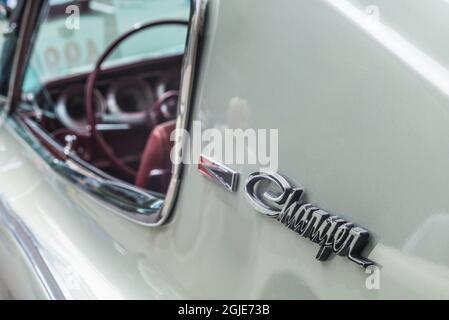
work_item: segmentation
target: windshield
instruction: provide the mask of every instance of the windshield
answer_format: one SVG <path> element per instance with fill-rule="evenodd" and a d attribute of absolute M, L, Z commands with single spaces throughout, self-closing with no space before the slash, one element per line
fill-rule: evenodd
<path fill-rule="evenodd" d="M 90 71 L 98 58 L 112 41 L 120 35 L 131 29 L 137 23 L 144 23 L 163 18 L 180 18 L 189 20 L 190 0 L 80 0 L 76 1 L 56 0 L 50 0 L 50 6 L 46 19 L 41 25 L 31 57 L 24 84 L 24 92 L 37 92 L 43 84 L 49 81 L 79 73 Z M 153 58 L 183 53 L 187 34 L 187 28 L 180 26 L 162 26 L 142 32 L 123 43 L 111 56 L 105 65 L 122 64 L 142 59 Z"/>

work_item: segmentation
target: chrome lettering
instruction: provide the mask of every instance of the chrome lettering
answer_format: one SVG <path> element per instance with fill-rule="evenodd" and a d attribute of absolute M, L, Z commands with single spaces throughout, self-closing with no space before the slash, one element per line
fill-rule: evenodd
<path fill-rule="evenodd" d="M 373 262 L 361 256 L 361 252 L 368 241 L 369 233 L 360 227 L 356 227 L 351 223 L 334 215 L 333 216 L 321 209 L 309 203 L 305 203 L 301 204 L 297 201 L 292 201 L 289 198 L 286 202 L 277 219 L 280 222 L 303 237 L 307 238 L 321 246 L 316 257 L 319 261 L 326 261 L 332 252 L 340 256 L 346 257 L 352 261 L 365 268 L 373 264 Z"/>
<path fill-rule="evenodd" d="M 362 252 L 369 240 L 369 232 L 335 215 L 332 215 L 310 203 L 301 202 L 301 198 L 303 194 L 303 189 L 298 188 L 296 189 L 292 188 L 285 179 L 280 176 L 275 174 L 255 173 L 248 178 L 246 188 L 247 194 L 256 210 L 270 217 L 274 217 L 281 223 L 301 236 L 321 246 L 315 258 L 320 261 L 324 261 L 328 259 L 331 253 L 347 258 L 362 267 L 367 268 L 375 263 L 361 256 Z M 275 198 L 267 192 L 257 193 L 257 184 L 262 181 L 276 183 L 283 194 Z"/>

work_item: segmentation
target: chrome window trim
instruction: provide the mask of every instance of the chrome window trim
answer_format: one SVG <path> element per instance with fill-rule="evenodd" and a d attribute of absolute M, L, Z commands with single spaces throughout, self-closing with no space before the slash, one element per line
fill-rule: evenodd
<path fill-rule="evenodd" d="M 181 182 L 183 167 L 182 161 L 177 161 L 183 155 L 180 147 L 184 145 L 184 140 L 175 141 L 175 150 L 180 151 L 175 154 L 176 159 L 167 193 L 164 200 L 163 195 L 142 190 L 103 173 L 80 159 L 74 154 L 69 154 L 65 161 L 56 159 L 40 142 L 20 118 L 12 115 L 7 123 L 7 127 L 21 139 L 28 143 L 49 166 L 67 181 L 77 186 L 80 190 L 85 192 L 119 215 L 128 220 L 146 227 L 159 227 L 167 222 L 174 208 Z M 198 46 L 206 11 L 207 0 L 192 0 L 191 15 L 186 48 L 181 72 L 180 95 L 178 108 L 179 112 L 176 124 L 176 130 L 189 130 L 189 117 L 191 110 L 192 93 Z M 117 204 L 118 200 L 99 192 L 104 183 L 105 188 L 112 187 L 121 188 L 134 194 L 135 198 L 147 196 L 146 207 L 128 206 L 125 211 L 123 207 Z M 59 145 L 54 145 L 53 149 L 62 149 Z M 52 144 L 53 140 L 49 139 L 48 143 Z M 13 99 L 9 96 L 10 104 Z"/>
<path fill-rule="evenodd" d="M 191 18 L 188 36 L 188 41 L 183 63 L 181 77 L 179 101 L 178 110 L 179 114 L 177 119 L 176 130 L 189 130 L 189 117 L 192 110 L 192 95 L 198 49 L 200 37 L 203 29 L 206 16 L 207 0 L 192 0 Z M 184 134 L 181 140 L 175 142 L 174 150 L 179 152 L 174 153 L 175 159 L 175 164 L 173 169 L 172 176 L 160 216 L 160 220 L 149 226 L 156 227 L 165 224 L 170 216 L 174 208 L 182 179 L 183 164 L 180 160 L 182 157 L 182 146 L 186 144 Z"/>
<path fill-rule="evenodd" d="M 21 22 L 17 44 L 15 48 L 16 52 L 13 59 L 10 81 L 8 91 L 8 100 L 0 116 L 0 127 L 6 118 L 13 110 L 13 108 L 20 99 L 21 89 L 25 74 L 30 51 L 30 45 L 33 41 L 35 27 L 39 22 L 43 15 L 42 7 L 43 9 L 47 0 L 36 0 L 32 1 L 25 1 L 23 16 Z"/>
<path fill-rule="evenodd" d="M 37 240 L 32 235 L 30 231 L 19 217 L 12 210 L 3 195 L 0 195 L 0 220 L 17 242 L 22 249 L 41 283 L 49 299 L 54 300 L 67 300 L 63 293 L 56 280 L 53 276 L 45 260 L 39 251 L 39 246 Z"/>
<path fill-rule="evenodd" d="M 163 199 L 162 195 L 142 190 L 108 175 L 98 170 L 72 154 L 65 160 L 61 160 L 52 155 L 49 150 L 41 144 L 32 132 L 25 125 L 24 121 L 14 116 L 9 118 L 6 127 L 13 136 L 37 153 L 39 157 L 50 169 L 56 173 L 56 177 L 77 187 L 77 189 L 94 199 L 98 201 L 105 207 L 109 208 L 116 214 L 132 222 L 145 226 L 159 220 L 160 212 L 163 205 Z M 126 203 L 121 199 L 126 198 L 134 197 L 135 201 Z M 113 194 L 109 192 L 114 189 L 122 189 L 122 192 Z M 62 152 L 62 147 L 56 144 L 51 147 Z"/>

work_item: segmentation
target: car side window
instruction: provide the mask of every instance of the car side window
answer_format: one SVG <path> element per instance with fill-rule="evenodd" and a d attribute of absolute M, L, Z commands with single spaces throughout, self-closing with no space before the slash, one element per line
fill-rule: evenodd
<path fill-rule="evenodd" d="M 158 226 L 166 221 L 176 198 L 180 183 L 181 163 L 172 159 L 172 153 L 183 145 L 182 139 L 174 141 L 173 134 L 176 128 L 186 130 L 198 42 L 206 0 L 163 0 L 141 1 L 115 0 L 95 0 L 72 1 L 51 0 L 37 32 L 22 85 L 21 100 L 12 118 L 14 126 L 56 173 L 85 191 L 115 207 L 127 218 L 148 226 Z"/>
<path fill-rule="evenodd" d="M 176 18 L 188 20 L 190 9 L 190 0 L 163 0 L 141 1 L 117 0 L 88 0 L 82 1 L 50 0 L 47 17 L 40 27 L 32 53 L 24 84 L 24 91 L 28 92 L 40 89 L 42 84 L 60 78 L 91 70 L 100 55 L 113 40 L 136 25 L 150 21 L 167 18 Z M 174 26 L 167 26 L 146 31 L 139 34 L 125 42 L 111 55 L 106 64 L 120 64 L 132 60 L 176 54 L 182 54 L 184 50 L 187 29 Z"/>

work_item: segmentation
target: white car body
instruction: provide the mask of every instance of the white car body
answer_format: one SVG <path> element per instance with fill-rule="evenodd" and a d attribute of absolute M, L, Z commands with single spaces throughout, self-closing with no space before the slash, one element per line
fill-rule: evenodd
<path fill-rule="evenodd" d="M 339 256 L 322 262 L 314 259 L 319 246 L 298 236 L 275 221 L 256 212 L 245 195 L 245 179 L 260 168 L 247 164 L 226 165 L 241 175 L 237 192 L 229 192 L 200 174 L 196 165 L 185 165 L 176 200 L 166 224 L 150 227 L 124 218 L 119 212 L 57 174 L 17 132 L 9 121 L 0 128 L 0 191 L 2 198 L 0 221 L 0 298 L 55 299 L 179 299 L 205 298 L 270 299 L 346 299 L 449 298 L 449 41 L 449 2 L 441 0 L 424 1 L 358 0 L 288 0 L 272 1 L 210 0 L 197 2 L 196 13 L 201 17 L 207 7 L 204 25 L 200 20 L 201 42 L 196 58 L 189 122 L 200 121 L 203 128 L 279 129 L 279 172 L 305 188 L 308 200 L 369 230 L 370 242 L 363 255 L 376 262 L 378 269 L 368 271 Z"/>

